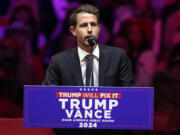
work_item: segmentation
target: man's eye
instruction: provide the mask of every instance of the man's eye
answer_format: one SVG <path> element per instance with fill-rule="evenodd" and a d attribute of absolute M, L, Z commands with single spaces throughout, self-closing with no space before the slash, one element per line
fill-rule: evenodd
<path fill-rule="evenodd" d="M 91 26 L 97 26 L 97 24 L 95 23 L 91 23 Z"/>
<path fill-rule="evenodd" d="M 86 27 L 87 25 L 88 24 L 84 24 L 80 25 L 80 27 Z"/>

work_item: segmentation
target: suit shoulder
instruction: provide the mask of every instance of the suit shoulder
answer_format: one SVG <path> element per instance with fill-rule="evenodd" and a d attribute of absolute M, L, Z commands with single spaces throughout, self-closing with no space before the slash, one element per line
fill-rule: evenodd
<path fill-rule="evenodd" d="M 56 54 L 51 57 L 51 60 L 55 61 L 59 61 L 64 60 L 67 58 L 71 57 L 73 50 L 74 52 L 76 48 L 73 48 L 66 50 L 62 52 Z"/>
<path fill-rule="evenodd" d="M 101 45 L 102 47 L 103 48 L 107 51 L 111 53 L 119 54 L 122 55 L 126 55 L 126 52 L 121 48 L 111 46 L 107 45 Z"/>

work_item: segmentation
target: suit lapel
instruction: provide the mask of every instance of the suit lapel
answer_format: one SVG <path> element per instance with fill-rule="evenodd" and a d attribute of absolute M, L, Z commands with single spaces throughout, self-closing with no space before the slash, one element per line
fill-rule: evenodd
<path fill-rule="evenodd" d="M 85 85 L 83 83 L 82 74 L 81 70 L 79 57 L 78 54 L 77 47 L 75 47 L 74 49 L 73 47 L 71 58 L 72 56 L 72 62 L 70 64 L 71 68 L 74 68 L 70 71 L 72 71 L 73 77 L 75 81 L 77 86 L 81 86 Z M 104 84 L 105 74 L 108 64 L 108 63 L 110 56 L 108 55 L 108 51 L 104 45 L 99 45 L 100 52 L 99 65 L 99 86 L 103 86 Z"/>
<path fill-rule="evenodd" d="M 73 47 L 72 56 L 72 61 L 70 67 L 71 65 L 72 71 L 71 69 L 73 76 L 73 77 L 75 81 L 77 86 L 83 86 L 82 72 L 81 71 L 80 62 L 77 50 L 77 47 L 75 47 L 74 49 Z"/>
<path fill-rule="evenodd" d="M 105 74 L 108 63 L 108 61 L 110 57 L 107 53 L 108 53 L 108 50 L 106 49 L 107 48 L 102 45 L 99 45 L 100 51 L 99 66 L 99 86 L 103 86 L 104 84 Z"/>

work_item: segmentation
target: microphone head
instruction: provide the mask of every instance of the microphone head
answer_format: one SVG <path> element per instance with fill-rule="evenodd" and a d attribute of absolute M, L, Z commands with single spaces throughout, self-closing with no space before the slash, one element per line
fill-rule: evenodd
<path fill-rule="evenodd" d="M 94 37 L 92 36 L 88 38 L 88 41 L 89 45 L 93 46 L 97 44 L 97 39 Z"/>

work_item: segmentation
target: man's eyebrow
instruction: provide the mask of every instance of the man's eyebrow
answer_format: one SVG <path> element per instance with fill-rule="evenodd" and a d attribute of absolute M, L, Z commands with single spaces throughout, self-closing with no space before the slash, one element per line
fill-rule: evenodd
<path fill-rule="evenodd" d="M 80 26 L 86 26 L 88 23 L 85 22 L 79 25 Z"/>
<path fill-rule="evenodd" d="M 90 25 L 94 24 L 93 25 L 97 24 L 96 25 L 99 23 L 93 21 L 89 23 L 92 24 Z M 79 25 L 82 26 L 89 24 L 87 22 L 85 22 L 81 24 Z"/>
<path fill-rule="evenodd" d="M 96 22 L 91 22 L 91 24 L 95 25 L 99 24 Z"/>

